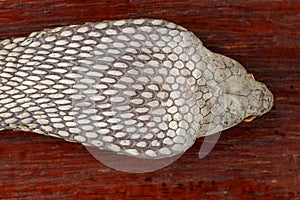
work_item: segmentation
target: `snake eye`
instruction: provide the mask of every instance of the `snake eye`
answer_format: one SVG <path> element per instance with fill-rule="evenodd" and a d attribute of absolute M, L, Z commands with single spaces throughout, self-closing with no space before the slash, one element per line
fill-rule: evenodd
<path fill-rule="evenodd" d="M 244 119 L 244 122 L 248 122 L 247 123 L 252 121 L 257 117 L 255 116 L 251 116 L 249 117 Z"/>
<path fill-rule="evenodd" d="M 255 80 L 255 78 L 253 74 L 251 73 L 248 74 L 248 75 L 251 79 Z"/>

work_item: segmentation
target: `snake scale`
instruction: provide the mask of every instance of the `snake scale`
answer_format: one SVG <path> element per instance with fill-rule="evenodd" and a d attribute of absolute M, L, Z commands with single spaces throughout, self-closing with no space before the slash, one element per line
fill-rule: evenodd
<path fill-rule="evenodd" d="M 67 26 L 33 33 L 27 37 L 3 40 L 0 44 L 0 129 L 19 129 L 62 138 L 68 141 L 75 142 L 138 158 L 158 159 L 177 155 L 191 147 L 197 138 L 214 134 L 233 126 L 250 116 L 259 116 L 269 111 L 273 104 L 273 96 L 264 84 L 251 78 L 241 64 L 230 58 L 212 52 L 203 46 L 202 42 L 191 32 L 182 27 L 167 21 L 155 19 L 126 19 Z"/>

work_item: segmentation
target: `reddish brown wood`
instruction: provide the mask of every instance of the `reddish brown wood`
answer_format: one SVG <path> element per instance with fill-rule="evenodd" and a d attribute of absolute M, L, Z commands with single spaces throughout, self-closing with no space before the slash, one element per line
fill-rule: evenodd
<path fill-rule="evenodd" d="M 193 32 L 212 50 L 237 59 L 258 79 L 266 83 L 275 95 L 275 106 L 270 113 L 248 124 L 241 124 L 234 128 L 223 132 L 221 138 L 212 153 L 205 159 L 197 160 L 197 153 L 203 140 L 201 139 L 177 161 L 168 167 L 155 172 L 142 174 L 129 174 L 109 169 L 94 159 L 83 146 L 32 133 L 18 132 L 4 132 L 0 134 L 0 199 L 170 199 L 300 199 L 300 131 L 300 84 L 300 4 L 296 1 L 263 1 L 253 0 L 242 3 L 231 3 L 224 1 L 194 1 L 115 0 L 111 1 L 87 0 L 18 0 L 1 0 L 0 5 L 0 39 L 11 37 L 26 36 L 31 32 L 57 26 L 110 19 L 149 17 L 166 19 L 186 27 Z"/>

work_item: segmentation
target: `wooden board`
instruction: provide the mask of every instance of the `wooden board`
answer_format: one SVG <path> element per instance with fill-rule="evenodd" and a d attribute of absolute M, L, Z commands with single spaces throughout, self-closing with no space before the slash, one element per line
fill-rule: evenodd
<path fill-rule="evenodd" d="M 179 24 L 194 32 L 209 49 L 236 59 L 259 80 L 266 83 L 275 96 L 275 105 L 270 113 L 248 124 L 244 123 L 224 132 L 214 150 L 204 159 L 197 159 L 197 154 L 203 140 L 201 139 L 178 160 L 170 166 L 155 172 L 142 174 L 130 174 L 112 170 L 95 160 L 83 146 L 58 139 L 32 133 L 18 132 L 0 132 L 0 199 L 198 199 L 300 199 L 300 193 L 300 84 L 300 1 L 248 1 L 244 3 L 231 3 L 224 1 L 190 1 L 176 0 L 172 1 L 136 0 L 103 1 L 95 0 L 18 0 L 0 0 L 0 39 L 12 37 L 26 36 L 31 32 L 62 25 L 81 24 L 88 21 L 99 21 L 107 19 L 136 18 L 146 17 L 153 18 L 162 18 Z"/>

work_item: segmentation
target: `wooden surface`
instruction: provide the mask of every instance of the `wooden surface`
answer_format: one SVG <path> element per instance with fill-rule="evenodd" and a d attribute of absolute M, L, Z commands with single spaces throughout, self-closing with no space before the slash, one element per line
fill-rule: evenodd
<path fill-rule="evenodd" d="M 296 199 L 300 199 L 300 108 L 300 1 L 250 1 L 243 3 L 230 3 L 223 1 L 152 1 L 122 0 L 116 1 L 102 0 L 0 0 L 0 39 L 11 37 L 26 36 L 31 32 L 62 25 L 83 23 L 89 21 L 100 21 L 105 19 L 138 18 L 142 17 L 161 18 L 172 21 L 185 27 L 194 32 L 210 50 L 232 57 L 242 63 L 248 71 L 254 74 L 257 79 L 266 83 L 275 96 L 275 106 L 270 113 L 248 124 L 244 123 L 224 132 L 214 150 L 204 159 L 197 159 L 197 153 L 204 139 L 200 139 L 181 158 L 168 167 L 155 172 L 142 174 L 130 174 L 112 170 L 95 160 L 83 146 L 58 139 L 32 133 L 18 132 L 1 132 L 0 137 L 0 199 Z"/>

